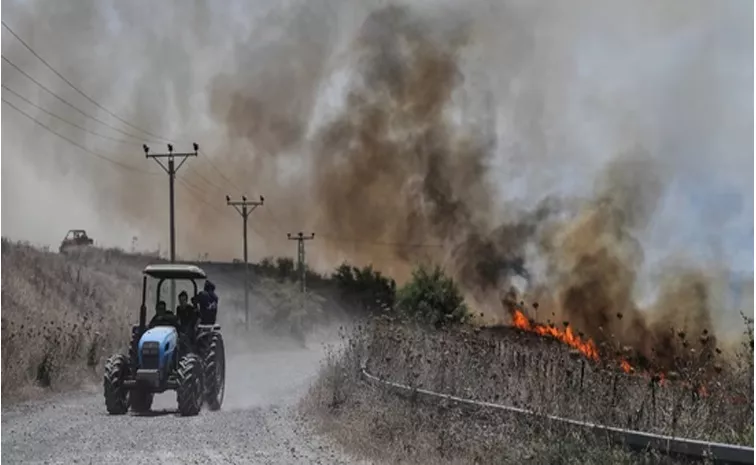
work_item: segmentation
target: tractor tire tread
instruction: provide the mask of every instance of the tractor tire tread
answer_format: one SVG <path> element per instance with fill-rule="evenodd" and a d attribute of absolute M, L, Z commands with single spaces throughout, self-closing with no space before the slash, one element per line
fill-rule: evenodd
<path fill-rule="evenodd" d="M 122 354 L 117 354 L 112 356 L 106 361 L 103 379 L 104 395 L 106 403 L 106 407 L 109 414 L 120 415 L 127 413 L 129 406 L 129 394 L 123 384 L 129 371 L 129 361 L 127 356 Z"/>
<path fill-rule="evenodd" d="M 203 398 L 203 382 L 202 378 L 203 374 L 201 359 L 195 355 L 190 353 L 181 358 L 178 365 L 177 374 L 178 387 L 177 390 L 177 397 L 179 412 L 181 416 L 194 416 L 198 414 L 201 409 Z"/>
<path fill-rule="evenodd" d="M 215 411 L 219 410 L 223 400 L 225 388 L 225 349 L 222 337 L 219 333 L 213 333 L 209 338 L 203 350 L 204 362 L 205 400 L 210 410 Z"/>

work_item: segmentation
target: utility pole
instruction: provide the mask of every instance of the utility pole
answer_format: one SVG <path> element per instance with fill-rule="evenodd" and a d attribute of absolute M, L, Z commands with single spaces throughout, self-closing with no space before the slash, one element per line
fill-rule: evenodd
<path fill-rule="evenodd" d="M 177 172 L 187 159 L 191 156 L 197 156 L 199 148 L 198 143 L 193 143 L 194 152 L 180 153 L 173 153 L 173 148 L 172 144 L 167 144 L 168 149 L 168 153 L 154 154 L 149 154 L 149 148 L 145 143 L 143 146 L 145 157 L 154 159 L 164 170 L 169 176 L 170 231 L 170 262 L 174 264 L 176 259 L 175 252 L 175 219 L 174 186 L 175 176 Z M 171 280 L 171 289 L 170 308 L 175 310 L 175 280 Z M 178 166 L 175 166 L 175 157 L 183 158 Z M 166 167 L 160 160 L 167 157 L 168 166 Z"/>
<path fill-rule="evenodd" d="M 233 206 L 242 217 L 243 221 L 243 255 L 245 267 L 244 292 L 245 320 L 245 326 L 246 330 L 249 330 L 249 308 L 248 285 L 249 281 L 248 270 L 247 220 L 250 213 L 258 207 L 264 205 L 264 197 L 260 196 L 260 201 L 248 201 L 246 196 L 242 196 L 242 201 L 232 201 L 230 196 L 226 195 L 227 206 Z"/>
<path fill-rule="evenodd" d="M 301 276 L 300 278 L 301 286 L 301 293 L 305 294 L 306 289 L 305 284 L 306 273 L 305 260 L 305 245 L 304 241 L 314 239 L 315 235 L 314 233 L 308 236 L 304 236 L 302 232 L 300 232 L 293 237 L 291 233 L 287 233 L 287 238 L 290 240 L 294 240 L 298 241 L 298 265 Z"/>

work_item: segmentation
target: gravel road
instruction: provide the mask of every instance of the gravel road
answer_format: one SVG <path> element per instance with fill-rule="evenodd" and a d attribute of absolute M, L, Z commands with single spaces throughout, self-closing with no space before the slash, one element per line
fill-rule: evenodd
<path fill-rule="evenodd" d="M 96 385 L 86 391 L 2 408 L 2 464 L 133 464 L 137 463 L 166 464 L 357 464 L 361 461 L 350 458 L 326 438 L 316 435 L 310 425 L 296 414 L 295 404 L 304 393 L 317 370 L 323 354 L 323 348 L 280 348 L 254 351 L 234 348 L 229 344 L 226 396 L 220 412 L 202 411 L 198 417 L 182 418 L 176 414 L 174 391 L 156 396 L 152 413 L 142 417 L 130 413 L 124 416 L 111 416 L 106 413 L 101 388 Z"/>

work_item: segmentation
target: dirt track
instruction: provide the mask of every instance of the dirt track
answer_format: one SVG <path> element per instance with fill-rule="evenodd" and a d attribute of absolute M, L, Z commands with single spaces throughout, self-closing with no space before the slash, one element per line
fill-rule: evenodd
<path fill-rule="evenodd" d="M 175 411 L 175 392 L 164 393 L 156 397 L 152 413 L 146 416 L 110 416 L 106 413 L 100 385 L 85 392 L 2 408 L 2 463 L 117 464 L 151 463 L 158 464 L 174 464 L 195 463 L 224 464 L 248 463 L 255 464 L 353 464 L 361 462 L 349 458 L 325 438 L 315 435 L 310 426 L 296 415 L 295 406 L 318 369 L 323 350 L 319 344 L 312 343 L 309 348 L 279 348 L 256 351 L 229 348 L 226 395 L 222 410 L 217 412 L 202 411 L 198 417 L 180 418 Z"/>

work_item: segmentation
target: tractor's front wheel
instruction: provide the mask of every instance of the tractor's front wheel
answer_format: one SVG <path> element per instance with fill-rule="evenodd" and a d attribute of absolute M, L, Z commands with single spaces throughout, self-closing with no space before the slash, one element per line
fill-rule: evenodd
<path fill-rule="evenodd" d="M 132 390 L 129 395 L 130 399 L 131 408 L 133 412 L 142 413 L 150 412 L 149 411 L 153 402 L 154 394 L 150 392 L 142 390 Z"/>
<path fill-rule="evenodd" d="M 127 413 L 129 406 L 129 401 L 128 390 L 124 387 L 124 382 L 129 372 L 129 361 L 127 356 L 121 354 L 117 354 L 110 357 L 106 362 L 103 383 L 106 406 L 108 413 L 116 415 L 121 415 Z"/>
<path fill-rule="evenodd" d="M 210 410 L 214 411 L 219 410 L 223 402 L 225 387 L 225 352 L 223 340 L 220 333 L 214 333 L 209 336 L 209 342 L 204 351 L 204 369 L 205 399 Z"/>
<path fill-rule="evenodd" d="M 178 409 L 181 416 L 193 416 L 198 414 L 201 409 L 203 401 L 203 372 L 201 360 L 194 354 L 190 353 L 182 357 L 179 361 L 177 372 L 178 387 L 177 392 Z"/>

